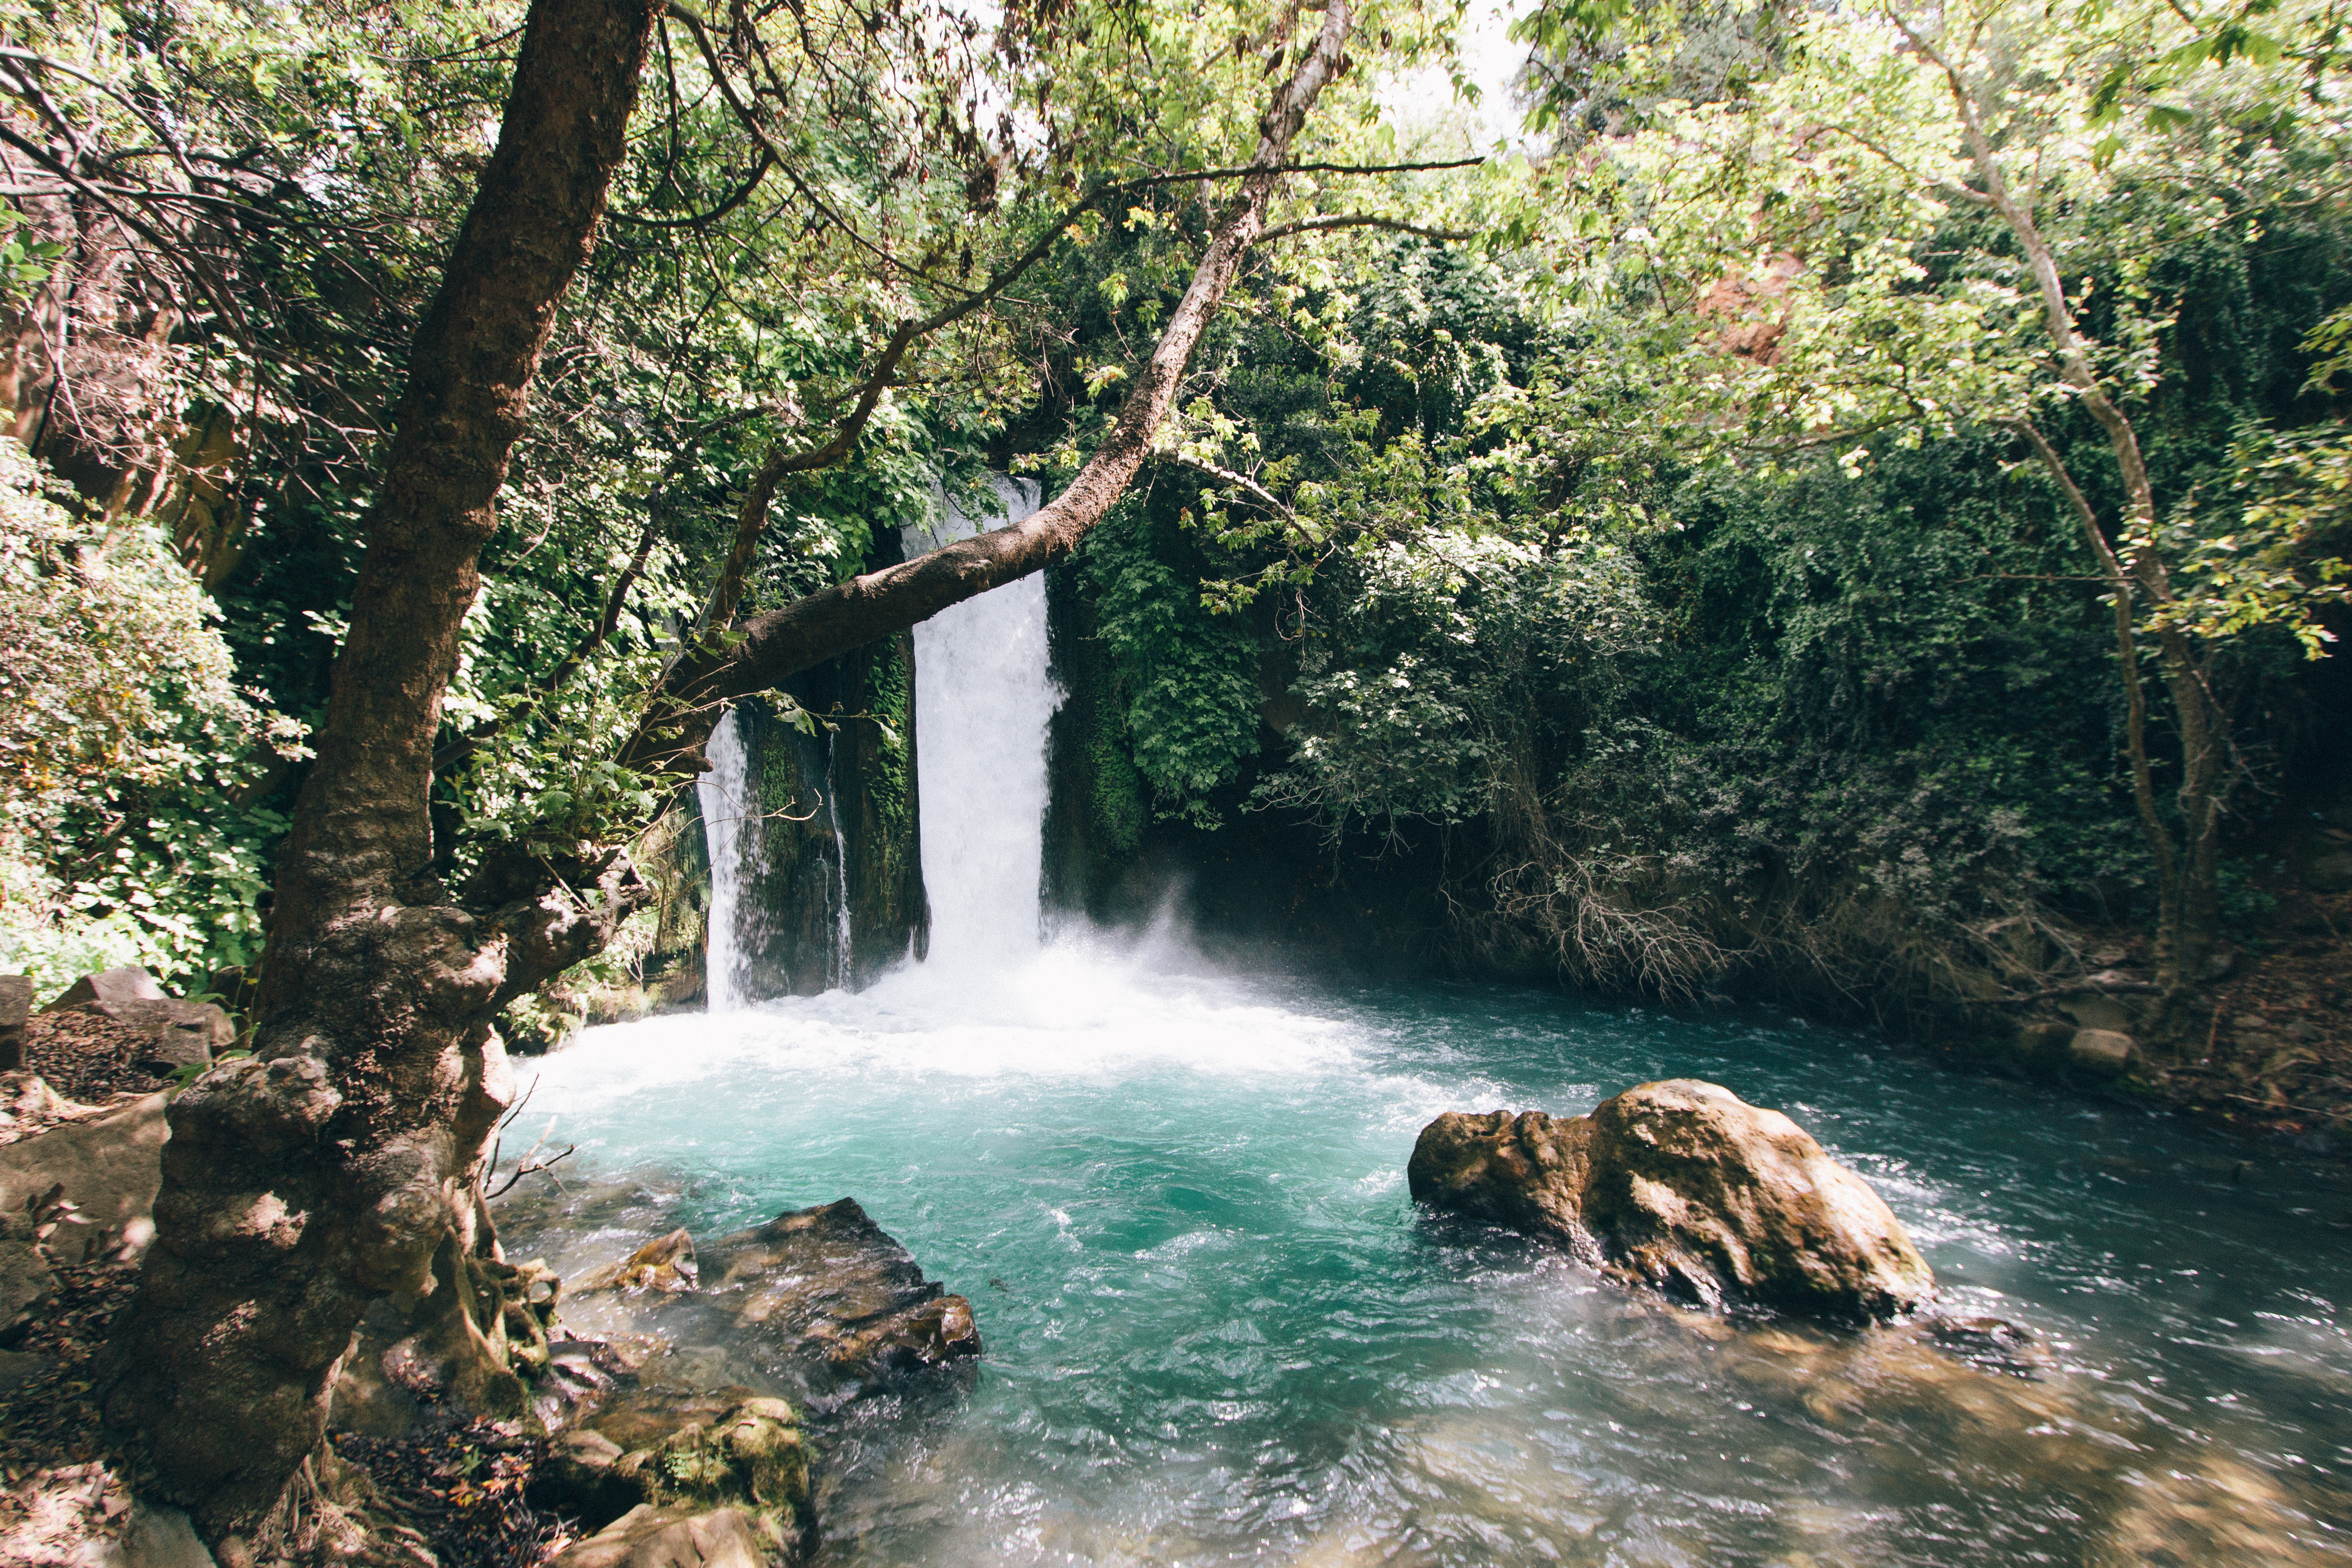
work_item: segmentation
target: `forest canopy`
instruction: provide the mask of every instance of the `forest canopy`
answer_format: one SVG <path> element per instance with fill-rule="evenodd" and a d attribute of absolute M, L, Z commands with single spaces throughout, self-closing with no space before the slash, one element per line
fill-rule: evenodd
<path fill-rule="evenodd" d="M 2173 689 L 2155 697 L 2135 805 L 2127 688 L 2196 667 L 2220 816 L 2252 813 L 2297 748 L 2296 658 L 2326 655 L 2345 587 L 2344 55 L 2323 6 L 1622 6 L 1599 0 L 1518 15 L 1515 76 L 1481 84 L 1459 46 L 1484 20 L 1443 5 L 1366 12 L 1230 301 L 1192 363 L 1140 481 L 1073 563 L 1104 656 L 1124 826 L 1305 810 L 1331 827 L 1473 826 L 1464 942 L 1546 952 L 1580 979 L 1688 988 L 1797 930 L 1791 896 L 1937 927 L 1939 954 L 2006 912 L 2156 899 L 2168 834 L 2189 845 Z M 705 635 L 896 558 L 898 533 L 992 467 L 1066 483 L 1108 430 L 1211 221 L 1214 172 L 1244 163 L 1276 15 L 1115 7 L 973 16 L 845 5 L 666 16 L 596 248 L 555 321 L 443 712 L 433 810 L 452 875 L 487 845 L 626 838 L 670 798 L 663 775 L 615 759 L 688 628 Z M 135 731 L 184 733 L 170 766 L 10 773 L 12 962 L 47 973 L 133 957 L 193 983 L 257 956 L 258 909 L 343 627 L 381 440 L 411 339 L 495 131 L 520 6 L 17 6 L 6 21 L 18 434 L 71 495 L 72 562 L 27 525 L 12 556 L 34 580 L 128 581 L 163 540 L 212 607 L 180 611 L 135 689 L 52 691 L 109 756 Z M 2129 415 L 2148 473 L 2140 511 L 2053 340 L 2027 248 L 1982 189 L 2002 175 L 2053 261 L 2092 390 Z M 2164 571 L 2126 595 L 2137 683 L 2118 680 L 2110 566 Z M 1499 97 L 1528 112 L 1525 132 L 1488 145 Z"/>

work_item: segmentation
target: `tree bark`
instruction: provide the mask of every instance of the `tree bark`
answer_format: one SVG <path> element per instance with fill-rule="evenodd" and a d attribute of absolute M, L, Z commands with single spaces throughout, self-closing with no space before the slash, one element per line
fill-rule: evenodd
<path fill-rule="evenodd" d="M 509 1000 L 600 947 L 643 893 L 625 858 L 586 850 L 569 864 L 493 864 L 455 898 L 431 876 L 431 749 L 512 446 L 523 428 L 530 384 L 561 299 L 587 256 L 616 168 L 657 7 L 653 0 L 534 0 L 499 137 L 414 350 L 315 761 L 280 854 L 253 1059 L 214 1070 L 173 1102 L 154 1246 L 102 1375 L 103 1407 L 145 1493 L 188 1508 L 204 1537 L 234 1562 L 278 1513 L 289 1483 L 321 1439 L 331 1384 L 370 1300 L 474 1287 L 451 1269 L 500 1268 L 479 1222 L 476 1181 L 483 1142 L 508 1099 L 508 1074 L 490 1021 Z"/>
<path fill-rule="evenodd" d="M 2158 979 L 2176 1025 L 2188 987 L 2199 983 L 2219 933 L 2218 852 L 2224 780 L 2224 716 L 2211 697 L 2189 636 L 2167 626 L 2158 631 L 2158 668 L 2172 702 L 2181 751 L 2181 773 L 2176 795 L 2181 840 L 2179 846 L 2142 799 L 2143 817 L 2158 866 Z M 1943 71 L 1958 111 L 1963 138 L 1984 189 L 1962 192 L 2000 216 L 2025 251 L 2062 378 L 2105 434 L 2123 483 L 2128 517 L 2120 557 L 2089 523 L 2103 566 L 2126 574 L 2140 595 L 2160 606 L 2174 599 L 2168 570 L 2156 544 L 2157 510 L 2152 484 L 2133 422 L 2103 386 L 2078 329 L 2054 256 L 2030 207 L 2016 197 L 2003 175 L 1976 97 L 1957 66 L 1899 17 L 1895 24 L 1923 57 Z M 2117 588 L 2133 724 L 2136 768 L 2147 760 L 2127 590 L 2117 577 Z"/>

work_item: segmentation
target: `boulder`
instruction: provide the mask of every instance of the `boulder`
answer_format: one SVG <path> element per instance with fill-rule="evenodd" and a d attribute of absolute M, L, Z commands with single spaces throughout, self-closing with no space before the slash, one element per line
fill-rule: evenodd
<path fill-rule="evenodd" d="M 0 1212 L 23 1212 L 27 1200 L 61 1186 L 61 1195 L 89 1225 L 90 1237 L 115 1233 L 134 1251 L 142 1251 L 153 1236 L 152 1208 L 161 1183 L 161 1155 L 170 1131 L 165 1118 L 166 1096 L 157 1092 L 102 1114 L 69 1121 L 0 1148 Z"/>
<path fill-rule="evenodd" d="M 47 1014 L 82 1006 L 106 1006 L 125 1003 L 169 999 L 157 980 L 142 967 L 126 966 L 83 975 L 40 1010 Z"/>
<path fill-rule="evenodd" d="M 703 1291 L 741 1328 L 757 1330 L 772 1342 L 779 1338 L 807 1343 L 836 1378 L 866 1382 L 893 1371 L 940 1366 L 981 1354 L 982 1344 L 969 1301 L 926 1279 L 910 1252 L 875 1224 L 854 1199 L 845 1198 L 829 1205 L 783 1214 L 761 1226 L 712 1242 L 703 1274 Z"/>
<path fill-rule="evenodd" d="M 2021 1024 L 2015 1032 L 2011 1046 L 2011 1058 L 2015 1064 L 2030 1072 L 2044 1076 L 2053 1075 L 2066 1064 L 2068 1047 L 2076 1031 L 2074 1026 L 2053 1021 L 2037 1021 Z"/>
<path fill-rule="evenodd" d="M 702 1512 L 641 1505 L 593 1536 L 570 1546 L 550 1561 L 549 1568 L 763 1568 L 787 1551 L 789 1543 L 755 1516 L 735 1508 Z"/>
<path fill-rule="evenodd" d="M 1655 1289 L 1673 1299 L 1713 1308 L 1761 1308 L 1848 1321 L 1891 1318 L 1920 1305 L 1934 1293 L 1933 1274 L 1882 1199 L 1785 1115 L 1746 1104 L 1724 1088 L 1696 1079 L 1642 1084 L 1601 1104 L 1589 1116 L 1558 1120 L 1540 1112 L 1445 1113 L 1423 1130 L 1407 1172 L 1413 1199 L 1559 1242 L 1611 1276 Z"/>
<path fill-rule="evenodd" d="M 586 1318 L 658 1336 L 674 1345 L 724 1347 L 722 1359 L 741 1371 L 702 1379 L 707 1382 L 762 1381 L 818 1408 L 831 1408 L 901 1374 L 962 1363 L 981 1353 L 982 1342 L 970 1301 L 926 1278 L 916 1259 L 851 1200 L 785 1213 L 758 1227 L 698 1245 L 683 1230 L 657 1237 L 619 1263 L 591 1272 L 573 1291 Z"/>
<path fill-rule="evenodd" d="M 0 1071 L 12 1071 L 22 1068 L 26 1023 L 30 1016 L 33 983 L 28 975 L 0 975 Z"/>
<path fill-rule="evenodd" d="M 2067 1045 L 2067 1061 L 2069 1068 L 2099 1078 L 2117 1078 L 2131 1069 L 2140 1060 L 2136 1040 L 2127 1034 L 2109 1030 L 2085 1029 L 2075 1032 Z"/>
<path fill-rule="evenodd" d="M 130 1058 L 145 1070 L 165 1076 L 185 1067 L 202 1068 L 210 1066 L 216 1053 L 231 1046 L 237 1036 L 234 1024 L 219 1006 L 169 998 L 111 1004 L 94 1008 L 137 1036 Z"/>

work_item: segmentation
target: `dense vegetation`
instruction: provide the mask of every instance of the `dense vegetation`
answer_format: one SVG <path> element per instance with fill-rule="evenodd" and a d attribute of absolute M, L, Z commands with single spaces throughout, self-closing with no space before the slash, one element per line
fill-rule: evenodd
<path fill-rule="evenodd" d="M 1538 141 L 1483 168 L 1333 180 L 1358 217 L 1268 247 L 1201 353 L 1157 462 L 1073 566 L 1117 678 L 1096 803 L 1131 844 L 1146 821 L 1291 807 L 1337 830 L 1446 834 L 1456 956 L 1680 993 L 1766 973 L 1798 990 L 1917 999 L 2019 982 L 2063 956 L 2066 920 L 2152 921 L 2162 871 L 2133 793 L 2109 583 L 2017 422 L 2034 417 L 2126 550 L 2129 509 L 2094 422 L 2052 374 L 2013 234 L 1955 188 L 1952 107 L 1858 14 L 1714 8 L 1621 16 L 1605 5 L 1546 9 L 1524 21 Z M 500 13 L 383 7 L 253 28 L 228 13 L 124 13 L 83 61 L 9 65 L 31 113 L 123 144 L 179 114 L 182 142 L 247 145 L 174 179 L 114 153 L 126 195 L 59 174 L 57 196 L 16 198 L 16 297 L 70 327 L 65 362 L 21 368 L 19 433 L 83 494 L 58 510 L 13 468 L 10 557 L 26 735 L 9 742 L 10 962 L 52 981 L 103 960 L 142 961 L 190 984 L 257 957 L 267 868 L 322 706 L 369 504 L 368 447 L 499 91 Z M 765 453 L 856 379 L 881 289 L 918 285 L 861 278 L 843 203 L 873 207 L 971 277 L 940 215 L 995 210 L 1007 153 L 983 152 L 945 209 L 911 162 L 919 103 L 877 113 L 860 93 L 889 47 L 764 66 L 832 119 L 783 197 L 678 28 L 612 223 L 560 325 L 448 699 L 435 811 L 451 874 L 481 845 L 625 832 L 667 795 L 610 761 L 672 638 L 710 595 Z M 2325 370 L 2352 293 L 2339 190 L 2341 62 L 2292 15 L 2205 27 L 2132 12 L 2059 41 L 1988 11 L 1978 43 L 2007 153 L 2027 159 L 2102 374 L 2130 405 L 2229 754 L 2220 792 L 2234 821 L 2257 816 L 2312 721 L 2300 658 L 2323 652 L 2343 532 L 2341 405 Z M 1066 480 L 1116 411 L 1126 364 L 1173 301 L 1206 209 L 1165 182 L 1080 215 L 1011 314 L 971 332 L 873 410 L 840 461 L 783 483 L 738 613 L 843 579 L 989 462 Z M 1148 94 L 1090 134 L 1182 166 L 1183 119 Z M 1395 162 L 1451 163 L 1465 134 L 1444 116 L 1378 123 L 1359 142 Z M 41 638 L 147 650 L 104 682 L 63 672 Z M 2179 742 L 2161 700 L 2152 714 L 2160 826 L 2178 824 Z M 80 23 L 40 10 L 16 23 L 36 45 Z M 1046 151 L 1049 190 L 1097 149 Z M 154 572 L 173 549 L 211 601 Z M 67 79 L 108 86 L 75 110 L 54 91 Z"/>
<path fill-rule="evenodd" d="M 479 1183 L 504 1085 L 493 1021 L 617 941 L 658 901 L 623 850 L 659 823 L 728 703 L 751 700 L 812 733 L 832 722 L 781 689 L 969 596 L 1052 566 L 1095 654 L 1083 794 L 1112 847 L 1269 820 L 1399 854 L 1437 845 L 1453 958 L 1670 996 L 1744 983 L 1879 1013 L 2025 999 L 2087 968 L 2094 928 L 2145 931 L 2158 1034 L 2192 1030 L 2241 894 L 2229 858 L 2326 724 L 2309 672 L 2342 627 L 2352 489 L 2346 52 L 2333 0 L 2039 6 L 1539 4 L 1517 20 L 1527 139 L 1482 148 L 1457 110 L 1459 6 L 952 6 L 561 0 L 259 5 L 17 0 L 0 10 L 11 456 L 0 471 L 0 960 L 52 986 L 79 966 L 137 959 L 191 990 L 238 981 L 255 1057 L 208 1071 L 178 1098 L 156 1245 L 99 1392 L 137 1466 L 223 1547 L 297 1515 L 335 1370 L 364 1310 L 389 1293 L 445 1302 L 482 1378 L 509 1380 L 502 1305 L 530 1287 L 496 1251 Z M 1055 498 L 1024 522 L 902 561 L 898 532 L 994 468 L 1037 474 Z"/>

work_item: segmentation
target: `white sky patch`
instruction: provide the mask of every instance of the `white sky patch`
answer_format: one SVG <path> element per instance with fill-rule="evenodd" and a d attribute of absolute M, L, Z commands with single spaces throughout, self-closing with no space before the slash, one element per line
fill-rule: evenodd
<path fill-rule="evenodd" d="M 1418 146 L 1424 154 L 1451 150 L 1465 153 L 1487 153 L 1497 148 L 1536 154 L 1541 145 L 1524 132 L 1524 113 L 1514 82 L 1527 57 L 1527 47 L 1506 37 L 1512 22 L 1529 8 L 1530 0 L 1473 0 L 1465 16 L 1460 40 L 1464 77 L 1480 89 L 1480 101 L 1474 105 L 1458 100 L 1447 70 L 1435 62 L 1392 77 L 1378 89 L 1377 99 L 1396 127 L 1401 145 Z"/>

